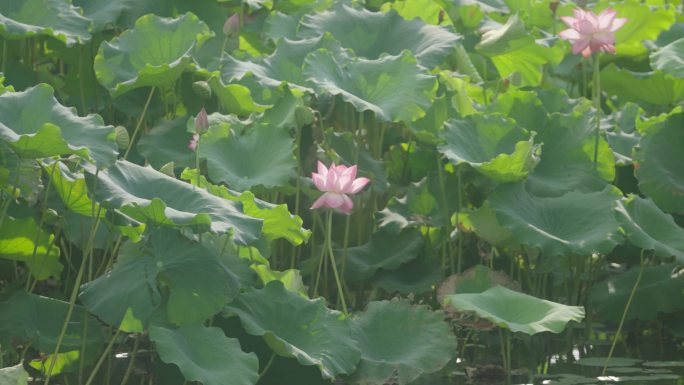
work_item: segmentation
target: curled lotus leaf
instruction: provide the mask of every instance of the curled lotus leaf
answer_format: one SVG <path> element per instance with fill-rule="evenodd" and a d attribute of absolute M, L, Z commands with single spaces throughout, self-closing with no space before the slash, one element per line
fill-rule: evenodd
<path fill-rule="evenodd" d="M 4 140 L 18 156 L 26 158 L 40 158 L 68 154 L 75 154 L 89 160 L 94 160 L 99 167 L 111 165 L 115 160 L 117 155 L 115 139 L 115 130 L 113 126 L 105 126 L 101 117 L 94 114 L 83 117 L 78 116 L 74 109 L 63 106 L 53 97 L 53 88 L 46 84 L 41 84 L 20 92 L 8 92 L 0 95 L 0 139 Z"/>
<path fill-rule="evenodd" d="M 50 36 L 63 42 L 68 46 L 87 43 L 92 38 L 89 31 L 90 20 L 81 15 L 79 8 L 73 6 L 69 0 L 26 0 L 22 1 L 0 1 L 0 33 L 4 38 L 15 39 L 24 39 L 38 35 Z"/>
<path fill-rule="evenodd" d="M 222 330 L 216 327 L 206 327 L 202 325 L 188 325 L 176 329 L 153 325 L 150 328 L 150 338 L 155 344 L 156 349 L 162 361 L 177 365 L 183 375 L 187 380 L 200 382 L 205 385 L 222 385 L 228 382 L 237 385 L 254 385 L 258 379 L 258 357 L 253 353 L 246 353 L 242 351 L 238 340 L 226 337 Z"/>
<path fill-rule="evenodd" d="M 613 208 L 617 199 L 615 192 L 608 188 L 602 191 L 589 193 L 570 192 L 558 197 L 538 197 L 531 194 L 525 189 L 524 182 L 513 185 L 500 185 L 490 197 L 490 204 L 502 226 L 508 228 L 519 243 L 538 248 L 546 255 L 590 255 L 596 252 L 605 254 L 611 251 L 621 240 Z"/>
<path fill-rule="evenodd" d="M 94 61 L 94 67 L 97 79 L 115 97 L 136 88 L 148 86 L 158 87 L 171 85 L 194 62 L 191 55 L 194 49 L 213 35 L 206 24 L 191 13 L 187 13 L 177 18 L 171 19 L 151 14 L 143 16 L 136 21 L 134 28 L 127 30 L 109 42 L 102 42 Z"/>
<path fill-rule="evenodd" d="M 383 56 L 375 60 L 352 58 L 345 54 L 335 54 L 323 48 L 311 53 L 305 58 L 304 75 L 316 91 L 323 94 L 338 95 L 355 107 L 357 111 L 372 110 L 381 121 L 395 121 L 412 122 L 425 115 L 434 97 L 437 83 L 435 78 L 425 73 L 425 69 L 419 65 L 409 51 L 403 51 L 399 56 Z"/>
<path fill-rule="evenodd" d="M 413 305 L 407 300 L 370 302 L 365 311 L 351 321 L 353 337 L 359 344 L 362 354 L 357 370 L 350 379 L 353 384 L 368 384 L 397 383 L 401 385 L 410 383 L 423 374 L 432 373 L 442 369 L 451 359 L 456 350 L 456 339 L 441 314 L 431 311 L 424 305 Z"/>
<path fill-rule="evenodd" d="M 373 12 L 363 9 L 355 9 L 343 4 L 330 10 L 315 14 L 305 16 L 301 23 L 299 35 L 310 37 L 330 33 L 344 48 L 351 49 L 357 56 L 373 60 L 378 59 L 386 54 L 394 56 L 401 55 L 404 50 L 411 51 L 420 65 L 430 68 L 437 66 L 453 49 L 461 37 L 443 27 L 427 24 L 419 19 L 407 20 L 403 18 L 394 10 L 385 13 L 381 12 Z"/>
<path fill-rule="evenodd" d="M 684 213 L 684 167 L 680 166 L 684 163 L 684 135 L 682 135 L 682 124 L 684 120 L 684 113 L 680 113 L 668 117 L 665 121 L 657 123 L 647 128 L 634 151 L 636 165 L 635 175 L 639 182 L 639 189 L 665 211 L 680 214 Z"/>
<path fill-rule="evenodd" d="M 480 172 L 498 182 L 516 182 L 525 178 L 538 162 L 536 155 L 536 147 L 533 143 L 532 136 L 524 130 L 517 126 L 514 121 L 497 115 L 473 115 L 463 119 L 453 119 L 445 123 L 445 129 L 441 135 L 446 142 L 437 148 L 451 161 L 456 164 L 467 163 Z"/>
<path fill-rule="evenodd" d="M 681 38 L 657 50 L 650 55 L 650 59 L 652 68 L 660 70 L 665 73 L 680 78 L 684 78 L 684 68 L 682 64 L 684 61 L 684 38 Z"/>
<path fill-rule="evenodd" d="M 269 282 L 263 289 L 245 292 L 225 307 L 224 314 L 228 316 L 237 315 L 246 331 L 252 335 L 263 336 L 267 344 L 279 355 L 285 357 L 295 357 L 301 365 L 316 365 L 320 370 L 323 377 L 333 379 L 340 374 L 352 374 L 361 355 L 357 342 L 352 339 L 348 320 L 344 319 L 339 312 L 327 309 L 322 299 L 312 300 L 306 299 L 294 292 L 287 290 L 279 280 Z"/>
<path fill-rule="evenodd" d="M 487 319 L 499 326 L 506 328 L 514 332 L 521 332 L 529 335 L 533 335 L 542 332 L 561 333 L 570 321 L 580 322 L 585 317 L 585 309 L 580 306 L 570 306 L 545 300 L 511 290 L 502 286 L 496 286 L 480 293 L 453 294 L 446 297 L 447 305 L 463 312 L 473 312 L 482 318 Z"/>
<path fill-rule="evenodd" d="M 261 220 L 250 217 L 243 213 L 241 204 L 215 196 L 204 190 L 168 176 L 149 167 L 143 167 L 127 161 L 117 161 L 114 165 L 103 171 L 86 170 L 85 176 L 87 185 L 97 201 L 106 208 L 118 209 L 125 214 L 139 221 L 159 225 L 175 227 L 188 227 L 194 231 L 200 232 L 209 231 L 219 234 L 230 232 L 239 244 L 248 244 L 259 239 L 262 227 Z"/>

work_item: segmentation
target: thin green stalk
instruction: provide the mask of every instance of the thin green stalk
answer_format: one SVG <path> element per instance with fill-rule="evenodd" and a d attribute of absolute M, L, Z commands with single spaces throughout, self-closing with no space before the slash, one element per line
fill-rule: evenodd
<path fill-rule="evenodd" d="M 335 259 L 332 247 L 331 235 L 332 231 L 332 219 L 333 215 L 332 210 L 328 210 L 328 216 L 326 236 L 326 242 L 331 263 L 338 291 L 338 295 L 341 300 L 344 314 L 348 314 L 348 311 L 340 278 L 338 273 Z"/>
<path fill-rule="evenodd" d="M 197 142 L 196 140 L 195 155 L 195 164 L 197 172 L 196 186 L 193 187 L 199 188 L 200 184 L 201 173 L 200 170 L 200 156 L 199 152 L 200 150 L 200 146 L 201 136 L 198 135 Z"/>
<path fill-rule="evenodd" d="M 79 75 L 80 73 L 79 80 L 79 88 L 81 103 L 81 114 L 86 114 L 85 97 L 85 88 L 84 63 L 84 46 L 80 44 L 79 49 L 80 47 L 79 53 L 80 51 L 79 60 Z"/>
<path fill-rule="evenodd" d="M 462 247 L 463 249 L 462 240 L 462 235 L 459 227 L 460 219 L 460 212 L 462 205 L 462 198 L 463 190 L 462 186 L 461 167 L 457 167 L 457 184 L 458 182 L 456 217 L 456 228 L 460 230 L 456 232 L 458 237 L 457 242 L 457 266 L 456 273 L 460 273 L 462 264 Z M 452 274 L 453 272 L 453 256 L 452 258 Z"/>
<path fill-rule="evenodd" d="M 597 53 L 594 57 L 593 79 L 594 85 L 594 104 L 596 111 L 596 127 L 594 147 L 593 164 L 594 171 L 597 169 L 598 155 L 598 151 L 600 135 L 601 113 L 601 96 L 600 73 L 600 63 L 599 54 Z"/>
<path fill-rule="evenodd" d="M 636 280 L 626 304 L 617 330 L 607 357 L 604 364 L 602 372 L 602 376 L 605 376 L 606 370 L 608 366 L 610 360 L 613 354 L 619 337 L 622 331 L 623 326 L 632 301 L 639 285 L 641 280 L 644 268 L 644 250 L 642 250 L 640 256 L 640 268 L 639 273 Z"/>
<path fill-rule="evenodd" d="M 121 382 L 120 381 L 120 385 L 127 385 L 128 380 L 132 372 L 138 350 L 139 344 L 139 335 L 136 335 L 134 339 L 134 344 L 133 349 L 131 353 L 129 362 L 126 370 Z"/>
<path fill-rule="evenodd" d="M 438 179 L 440 191 L 442 207 L 447 212 L 445 223 L 445 227 L 446 237 L 443 238 L 446 240 L 446 248 L 442 247 L 442 266 L 446 268 L 446 258 L 443 251 L 447 250 L 449 255 L 452 262 L 451 270 L 451 274 L 455 274 L 455 270 L 453 264 L 452 252 L 450 238 L 451 229 L 449 216 L 448 203 L 446 197 L 446 191 L 442 165 L 441 158 L 437 157 L 436 159 L 437 163 Z"/>
<path fill-rule="evenodd" d="M 32 264 L 34 262 L 37 255 L 38 247 L 40 239 L 41 231 L 45 221 L 45 217 L 43 214 L 39 223 L 38 231 L 34 240 L 34 246 L 31 259 Z M 51 183 L 57 163 L 57 161 L 53 166 L 53 167 L 49 174 L 46 188 L 44 193 L 44 197 L 42 205 L 42 209 L 45 210 L 47 207 L 47 201 L 51 185 Z M 31 279 L 31 274 L 28 274 L 25 286 L 25 290 L 29 291 Z M 37 277 L 42 270 L 42 263 L 40 269 L 34 273 Z M 49 254 L 50 249 L 46 250 Z"/>
<path fill-rule="evenodd" d="M 259 374 L 256 383 L 257 383 L 261 380 L 268 370 L 272 364 L 274 360 L 275 356 L 275 352 L 273 352 L 269 360 L 262 371 Z"/>
<path fill-rule="evenodd" d="M 132 136 L 131 136 L 129 145 L 124 154 L 123 159 L 126 160 L 135 142 L 135 140 L 138 134 L 143 122 L 149 106 L 155 90 L 155 87 L 152 87 L 150 91 L 149 95 L 145 104 L 141 115 L 136 126 Z"/>
<path fill-rule="evenodd" d="M 2 66 L 2 71 L 3 75 L 5 75 L 7 59 L 8 44 L 6 39 L 3 38 L 3 47 Z"/>
<path fill-rule="evenodd" d="M 114 344 L 122 329 L 117 328 L 117 331 L 111 339 L 105 350 L 100 357 L 98 361 L 92 371 L 85 385 L 91 385 L 100 367 L 104 361 L 111 351 Z"/>

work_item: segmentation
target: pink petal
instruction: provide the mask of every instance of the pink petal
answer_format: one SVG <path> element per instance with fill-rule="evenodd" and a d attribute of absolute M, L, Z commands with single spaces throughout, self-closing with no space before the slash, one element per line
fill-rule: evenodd
<path fill-rule="evenodd" d="M 318 161 L 317 164 L 318 174 L 319 174 L 325 179 L 327 175 L 328 171 L 328 170 L 325 166 L 321 161 Z"/>
<path fill-rule="evenodd" d="M 577 40 L 581 39 L 582 35 L 579 34 L 579 32 L 573 29 L 567 29 L 565 30 L 560 32 L 559 35 L 562 38 L 568 40 Z"/>
<path fill-rule="evenodd" d="M 617 18 L 613 20 L 613 21 L 610 28 L 610 32 L 614 32 L 621 28 L 628 20 L 627 18 Z"/>
<path fill-rule="evenodd" d="M 342 172 L 338 181 L 339 185 L 339 191 L 347 193 L 350 188 L 356 176 L 357 170 L 357 166 L 355 165 L 348 168 Z"/>
<path fill-rule="evenodd" d="M 324 191 L 331 191 L 335 190 L 335 186 L 337 185 L 337 181 L 338 175 L 337 175 L 335 166 L 334 164 L 330 167 L 329 171 L 326 176 L 325 182 L 326 190 Z"/>
<path fill-rule="evenodd" d="M 346 191 L 343 191 L 346 193 L 355 194 L 362 190 L 370 181 L 370 179 L 363 177 L 359 177 L 361 178 L 358 178 L 353 181 L 350 189 Z"/>
<path fill-rule="evenodd" d="M 324 194 L 316 200 L 310 208 L 311 209 L 316 209 L 322 206 L 323 206 L 324 203 L 326 203 L 326 198 L 325 194 Z"/>
<path fill-rule="evenodd" d="M 578 54 L 584 50 L 589 46 L 590 41 L 587 39 L 582 39 L 575 41 L 572 47 L 572 50 L 573 54 Z"/>
<path fill-rule="evenodd" d="M 336 208 L 340 207 L 345 204 L 345 198 L 349 199 L 348 198 L 345 194 L 329 192 L 325 194 L 324 193 L 325 201 L 324 205 L 331 208 Z"/>
<path fill-rule="evenodd" d="M 586 11 L 585 14 L 584 20 L 585 20 L 592 24 L 595 29 L 598 29 L 600 24 L 599 23 L 599 19 L 597 15 L 593 12 L 591 11 Z"/>
<path fill-rule="evenodd" d="M 561 16 L 560 19 L 569 27 L 573 29 L 577 21 L 577 19 L 569 16 Z"/>
<path fill-rule="evenodd" d="M 342 195 L 344 200 L 343 204 L 340 206 L 340 210 L 344 213 L 346 214 L 350 214 L 353 208 L 353 202 L 350 197 L 346 195 Z"/>
<path fill-rule="evenodd" d="M 614 19 L 616 15 L 616 13 L 612 8 L 608 8 L 601 12 L 598 16 L 599 28 L 604 29 L 609 28 Z"/>
<path fill-rule="evenodd" d="M 323 175 L 315 173 L 312 173 L 312 180 L 317 189 L 321 191 L 328 191 L 328 189 L 326 185 L 326 180 Z"/>
<path fill-rule="evenodd" d="M 592 51 L 590 46 L 588 46 L 581 52 L 583 57 L 587 58 L 591 55 L 593 51 Z"/>
<path fill-rule="evenodd" d="M 587 20 L 579 20 L 576 29 L 580 35 L 588 36 L 594 33 L 597 29 L 597 25 L 596 25 L 591 22 Z"/>

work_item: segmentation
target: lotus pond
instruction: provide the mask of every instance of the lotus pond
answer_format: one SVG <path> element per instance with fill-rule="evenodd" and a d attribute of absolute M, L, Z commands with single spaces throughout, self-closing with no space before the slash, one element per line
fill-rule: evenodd
<path fill-rule="evenodd" d="M 0 0 L 0 385 L 73 385 L 436 384 L 684 384 L 684 4 L 671 0 L 580 1 L 534 0 L 241 0 Z"/>

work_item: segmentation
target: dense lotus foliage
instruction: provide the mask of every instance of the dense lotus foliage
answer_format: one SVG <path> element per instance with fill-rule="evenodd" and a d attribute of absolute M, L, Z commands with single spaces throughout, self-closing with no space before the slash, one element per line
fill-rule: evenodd
<path fill-rule="evenodd" d="M 568 352 L 579 334 L 603 347 L 626 336 L 623 326 L 637 324 L 681 345 L 684 298 L 684 19 L 681 0 L 580 1 L 532 0 L 344 0 L 0 0 L 0 384 L 235 384 L 445 384 L 493 353 L 506 371 L 528 367 L 527 378 L 544 376 L 546 356 Z M 607 367 L 606 348 L 583 349 L 584 361 Z"/>

